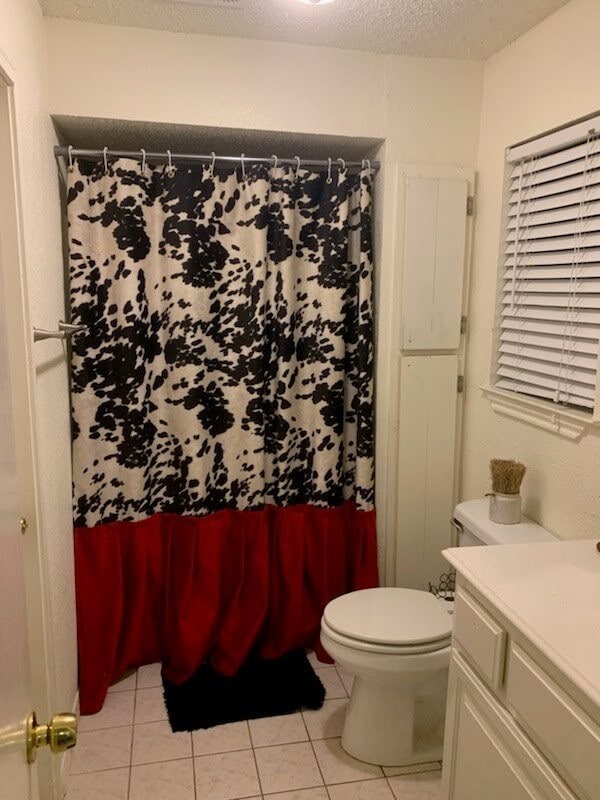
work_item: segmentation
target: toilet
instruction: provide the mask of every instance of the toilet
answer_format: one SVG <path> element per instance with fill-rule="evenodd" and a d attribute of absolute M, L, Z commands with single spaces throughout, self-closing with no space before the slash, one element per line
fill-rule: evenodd
<path fill-rule="evenodd" d="M 336 598 L 326 606 L 321 622 L 321 643 L 328 654 L 355 678 L 343 728 L 342 747 L 350 755 L 365 762 L 386 766 L 403 766 L 439 761 L 442 755 L 445 698 L 452 630 L 452 618 L 445 603 L 426 591 L 389 587 L 356 591 Z M 556 537 L 526 517 L 515 525 L 500 525 L 489 520 L 487 499 L 464 502 L 455 507 L 453 525 L 458 532 L 458 546 L 478 546 L 550 541 Z"/>

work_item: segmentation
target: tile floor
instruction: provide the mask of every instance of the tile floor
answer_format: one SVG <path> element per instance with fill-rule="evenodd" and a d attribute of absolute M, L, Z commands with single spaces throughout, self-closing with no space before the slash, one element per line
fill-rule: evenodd
<path fill-rule="evenodd" d="M 192 733 L 171 733 L 163 703 L 159 664 L 142 667 L 112 687 L 102 711 L 95 715 L 81 718 L 79 742 L 73 753 L 67 800 L 426 800 L 438 800 L 440 786 L 440 764 L 436 762 L 411 768 L 383 768 L 362 763 L 345 754 L 340 745 L 344 713 L 352 678 L 341 669 L 312 661 L 327 691 L 327 698 L 322 709 L 266 719 L 244 721 Z"/>

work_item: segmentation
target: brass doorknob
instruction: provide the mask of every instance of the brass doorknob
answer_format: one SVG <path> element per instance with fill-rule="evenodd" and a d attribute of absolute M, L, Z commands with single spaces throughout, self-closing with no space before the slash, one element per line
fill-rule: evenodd
<path fill-rule="evenodd" d="M 77 716 L 66 712 L 55 714 L 48 725 L 38 725 L 35 712 L 30 712 L 27 721 L 27 763 L 34 763 L 38 747 L 48 745 L 53 753 L 63 752 L 75 746 L 77 739 Z"/>

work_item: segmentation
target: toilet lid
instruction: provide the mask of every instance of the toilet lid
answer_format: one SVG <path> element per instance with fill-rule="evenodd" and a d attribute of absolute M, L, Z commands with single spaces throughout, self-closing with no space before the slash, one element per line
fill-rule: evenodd
<path fill-rule="evenodd" d="M 440 602 L 430 592 L 399 588 L 378 588 L 357 591 L 336 598 L 327 605 L 324 612 L 324 620 L 331 629 L 345 636 L 362 641 L 393 645 L 414 645 L 450 639 L 453 624 L 451 617 Z"/>

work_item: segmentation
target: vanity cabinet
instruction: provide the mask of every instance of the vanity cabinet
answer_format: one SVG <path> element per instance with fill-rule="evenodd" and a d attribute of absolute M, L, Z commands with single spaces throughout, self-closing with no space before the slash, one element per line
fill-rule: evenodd
<path fill-rule="evenodd" d="M 489 599 L 479 593 L 459 574 L 449 681 L 443 762 L 442 800 L 600 800 L 600 727 L 597 707 L 580 693 L 559 666 L 537 649 L 524 630 L 504 616 Z"/>

